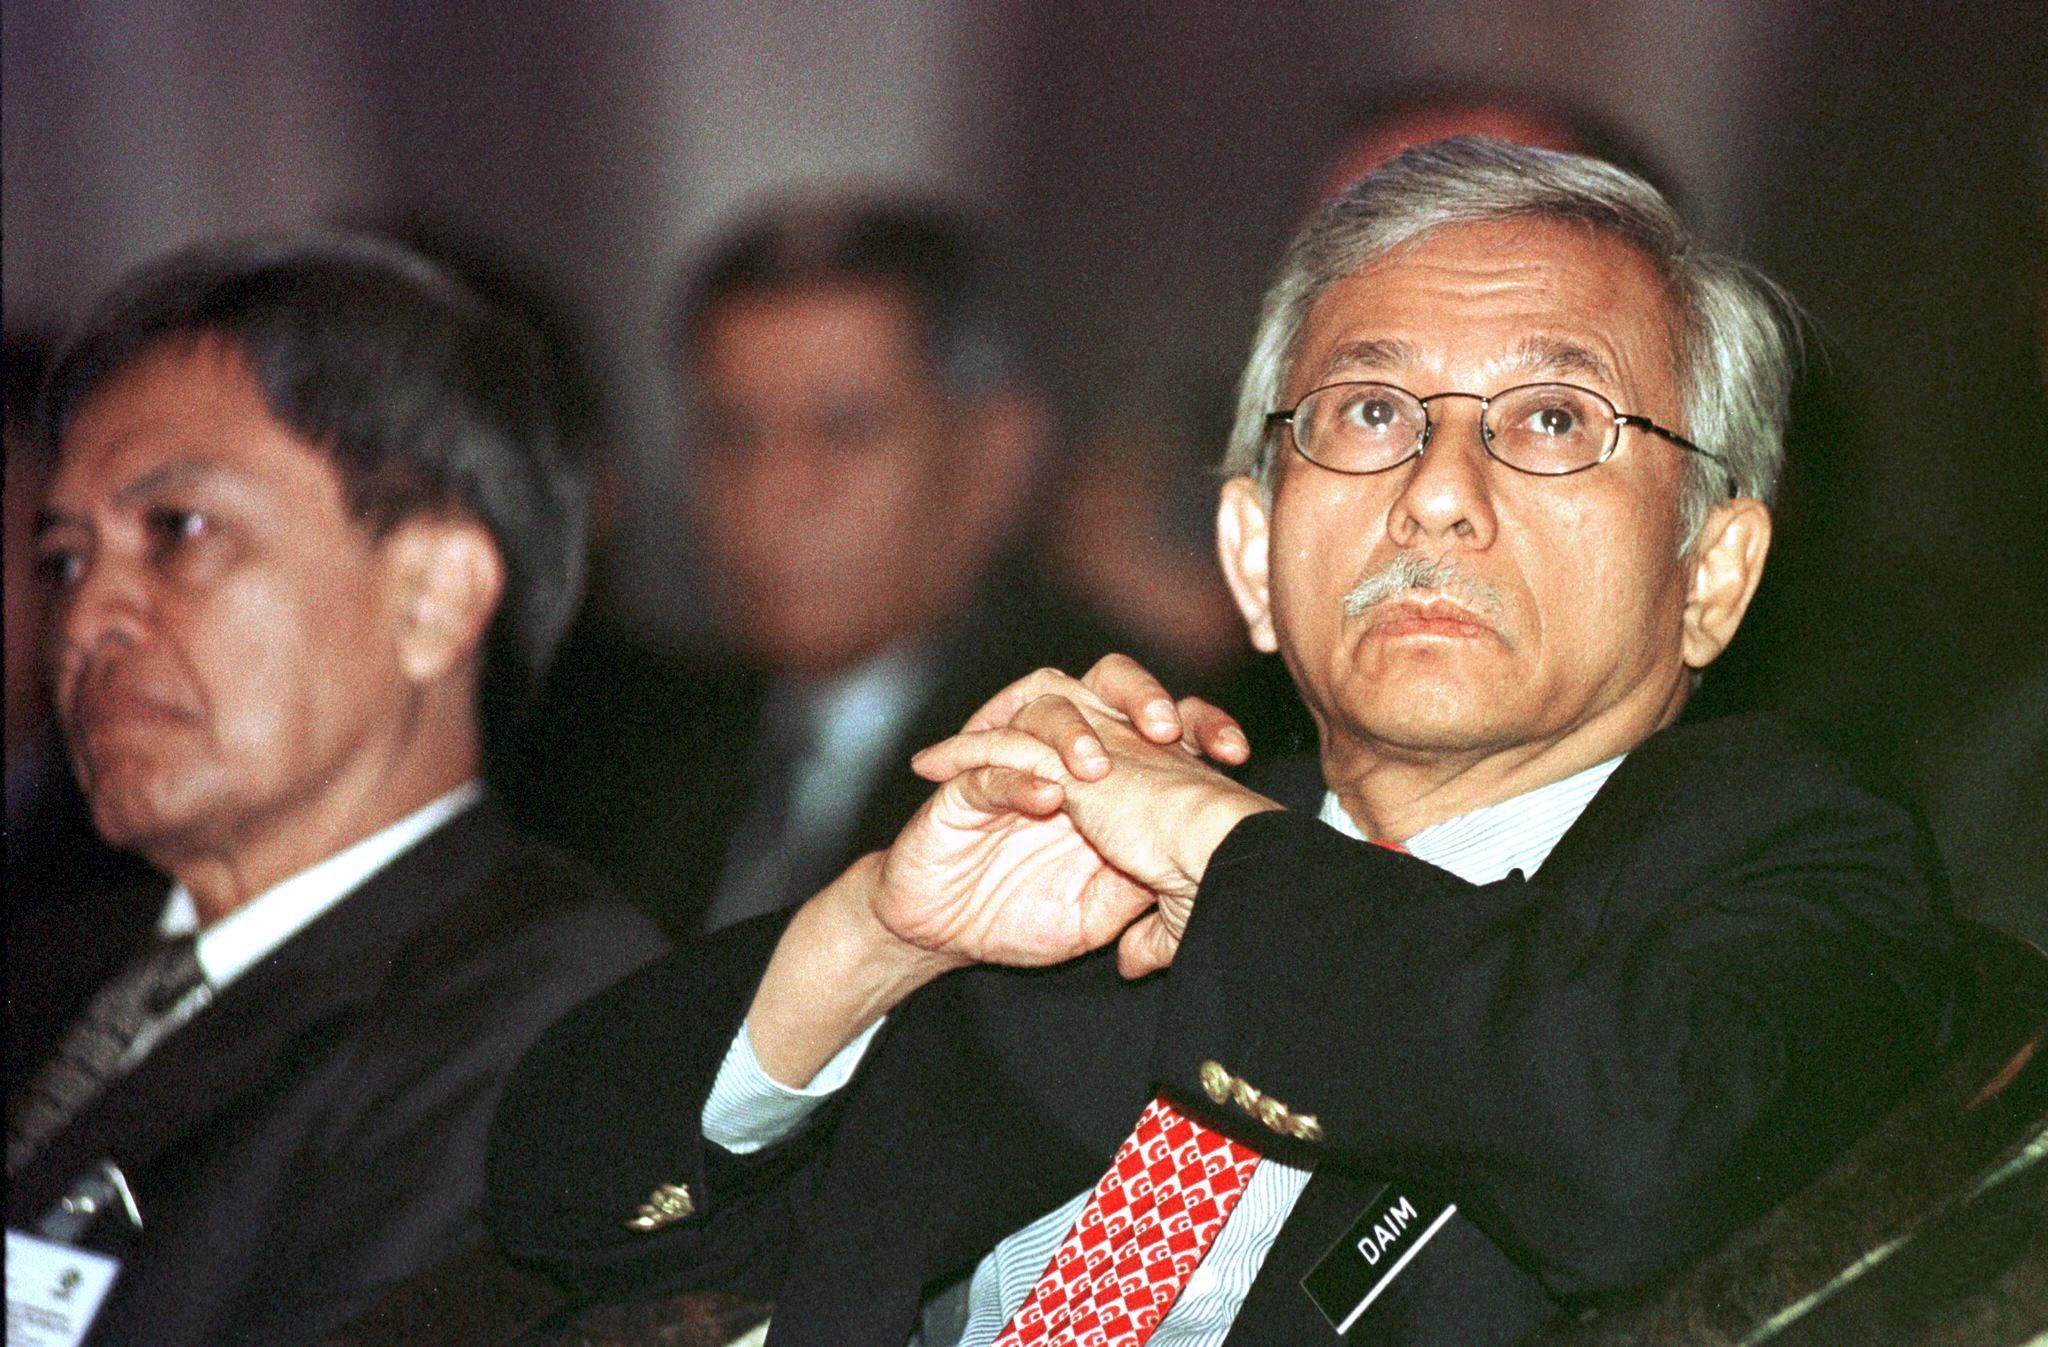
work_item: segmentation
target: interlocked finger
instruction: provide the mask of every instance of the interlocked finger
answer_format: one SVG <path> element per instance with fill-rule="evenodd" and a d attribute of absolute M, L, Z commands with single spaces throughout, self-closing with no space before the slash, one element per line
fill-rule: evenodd
<path fill-rule="evenodd" d="M 1125 655 L 1113 653 L 1102 657 L 1080 681 L 1111 708 L 1132 722 L 1145 737 L 1156 743 L 1169 744 L 1180 738 L 1184 728 L 1174 700 L 1161 683 L 1138 662 Z"/>
<path fill-rule="evenodd" d="M 1192 752 L 1231 764 L 1241 764 L 1250 757 L 1250 743 L 1234 718 L 1220 708 L 1199 697 L 1181 698 L 1177 706 L 1180 723 L 1183 727 L 1182 744 Z"/>
<path fill-rule="evenodd" d="M 1003 767 L 1055 782 L 1067 775 L 1061 755 L 1051 744 L 1018 727 L 960 733 L 918 752 L 911 760 L 912 771 L 926 780 L 943 783 L 964 772 L 986 767 Z"/>

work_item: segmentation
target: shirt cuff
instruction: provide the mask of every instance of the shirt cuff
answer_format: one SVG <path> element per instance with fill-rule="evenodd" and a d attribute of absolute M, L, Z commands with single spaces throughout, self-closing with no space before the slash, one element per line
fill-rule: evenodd
<path fill-rule="evenodd" d="M 807 1085 L 799 1089 L 785 1086 L 768 1075 L 757 1059 L 744 1021 L 727 1052 L 702 1113 L 703 1137 L 734 1154 L 747 1155 L 777 1143 L 796 1132 L 822 1102 L 847 1084 L 886 1017 L 869 1026 L 822 1067 Z"/>

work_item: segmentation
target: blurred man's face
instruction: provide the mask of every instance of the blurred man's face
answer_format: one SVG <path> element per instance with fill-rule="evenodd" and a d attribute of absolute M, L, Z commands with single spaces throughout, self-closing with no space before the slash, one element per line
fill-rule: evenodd
<path fill-rule="evenodd" d="M 977 578 L 950 501 L 957 474 L 976 452 L 973 436 L 958 421 L 958 404 L 937 385 L 917 341 L 912 311 L 903 299 L 879 287 L 848 285 L 731 296 L 718 302 L 699 323 L 692 374 L 703 415 L 701 529 L 720 603 L 741 644 L 760 662 L 779 670 L 813 675 L 848 667 L 912 636 L 959 605 Z"/>
<path fill-rule="evenodd" d="M 1256 639 L 1281 651 L 1322 728 L 1326 754 L 1355 755 L 1433 759 L 1535 751 L 1591 729 L 1605 742 L 1632 745 L 1675 715 L 1689 685 L 1684 632 L 1690 566 L 1682 556 L 1679 496 L 1687 454 L 1659 437 L 1625 428 L 1610 460 L 1570 476 L 1529 476 L 1491 458 L 1480 443 L 1478 402 L 1452 398 L 1429 405 L 1434 431 L 1424 454 L 1378 474 L 1344 475 L 1313 465 L 1284 447 L 1270 510 L 1257 506 L 1257 489 L 1239 478 L 1227 495 L 1263 535 L 1236 563 Z M 1332 381 L 1385 381 L 1425 397 L 1450 391 L 1489 395 L 1529 381 L 1570 381 L 1606 395 L 1620 410 L 1684 428 L 1667 303 L 1649 263 L 1625 243 L 1587 229 L 1540 222 L 1447 226 L 1327 289 L 1310 312 L 1280 405 Z M 1347 610 L 1346 596 L 1397 558 L 1452 565 L 1454 578 L 1404 587 L 1360 611 Z"/>
<path fill-rule="evenodd" d="M 96 824 L 106 839 L 165 865 L 239 849 L 332 802 L 324 797 L 366 777 L 402 737 L 407 702 L 395 644 L 403 597 L 382 549 L 346 510 L 341 479 L 326 457 L 273 420 L 240 353 L 216 341 L 159 349 L 107 383 L 82 406 L 65 437 L 37 540 L 40 568 L 51 583 L 57 709 Z"/>

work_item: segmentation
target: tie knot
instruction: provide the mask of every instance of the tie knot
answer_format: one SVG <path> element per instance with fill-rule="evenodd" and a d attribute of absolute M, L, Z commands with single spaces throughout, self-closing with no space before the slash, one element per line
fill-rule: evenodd
<path fill-rule="evenodd" d="M 152 1015 L 165 1013 L 206 980 L 196 956 L 197 935 L 188 934 L 163 940 L 147 957 L 143 979 L 142 1006 Z"/>

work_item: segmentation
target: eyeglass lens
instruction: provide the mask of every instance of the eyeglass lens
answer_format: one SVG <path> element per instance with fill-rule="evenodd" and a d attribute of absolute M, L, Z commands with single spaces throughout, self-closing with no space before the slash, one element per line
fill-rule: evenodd
<path fill-rule="evenodd" d="M 1489 400 L 1482 419 L 1489 452 L 1511 466 L 1530 473 L 1558 475 L 1592 466 L 1606 456 L 1615 432 L 1615 410 L 1599 395 L 1572 385 L 1538 384 L 1509 389 Z M 1373 472 L 1391 467 L 1412 455 L 1425 438 L 1429 417 L 1422 400 L 1402 389 L 1382 384 L 1344 383 L 1314 391 L 1298 406 L 1292 424 L 1301 451 L 1311 460 L 1338 471 Z"/>

